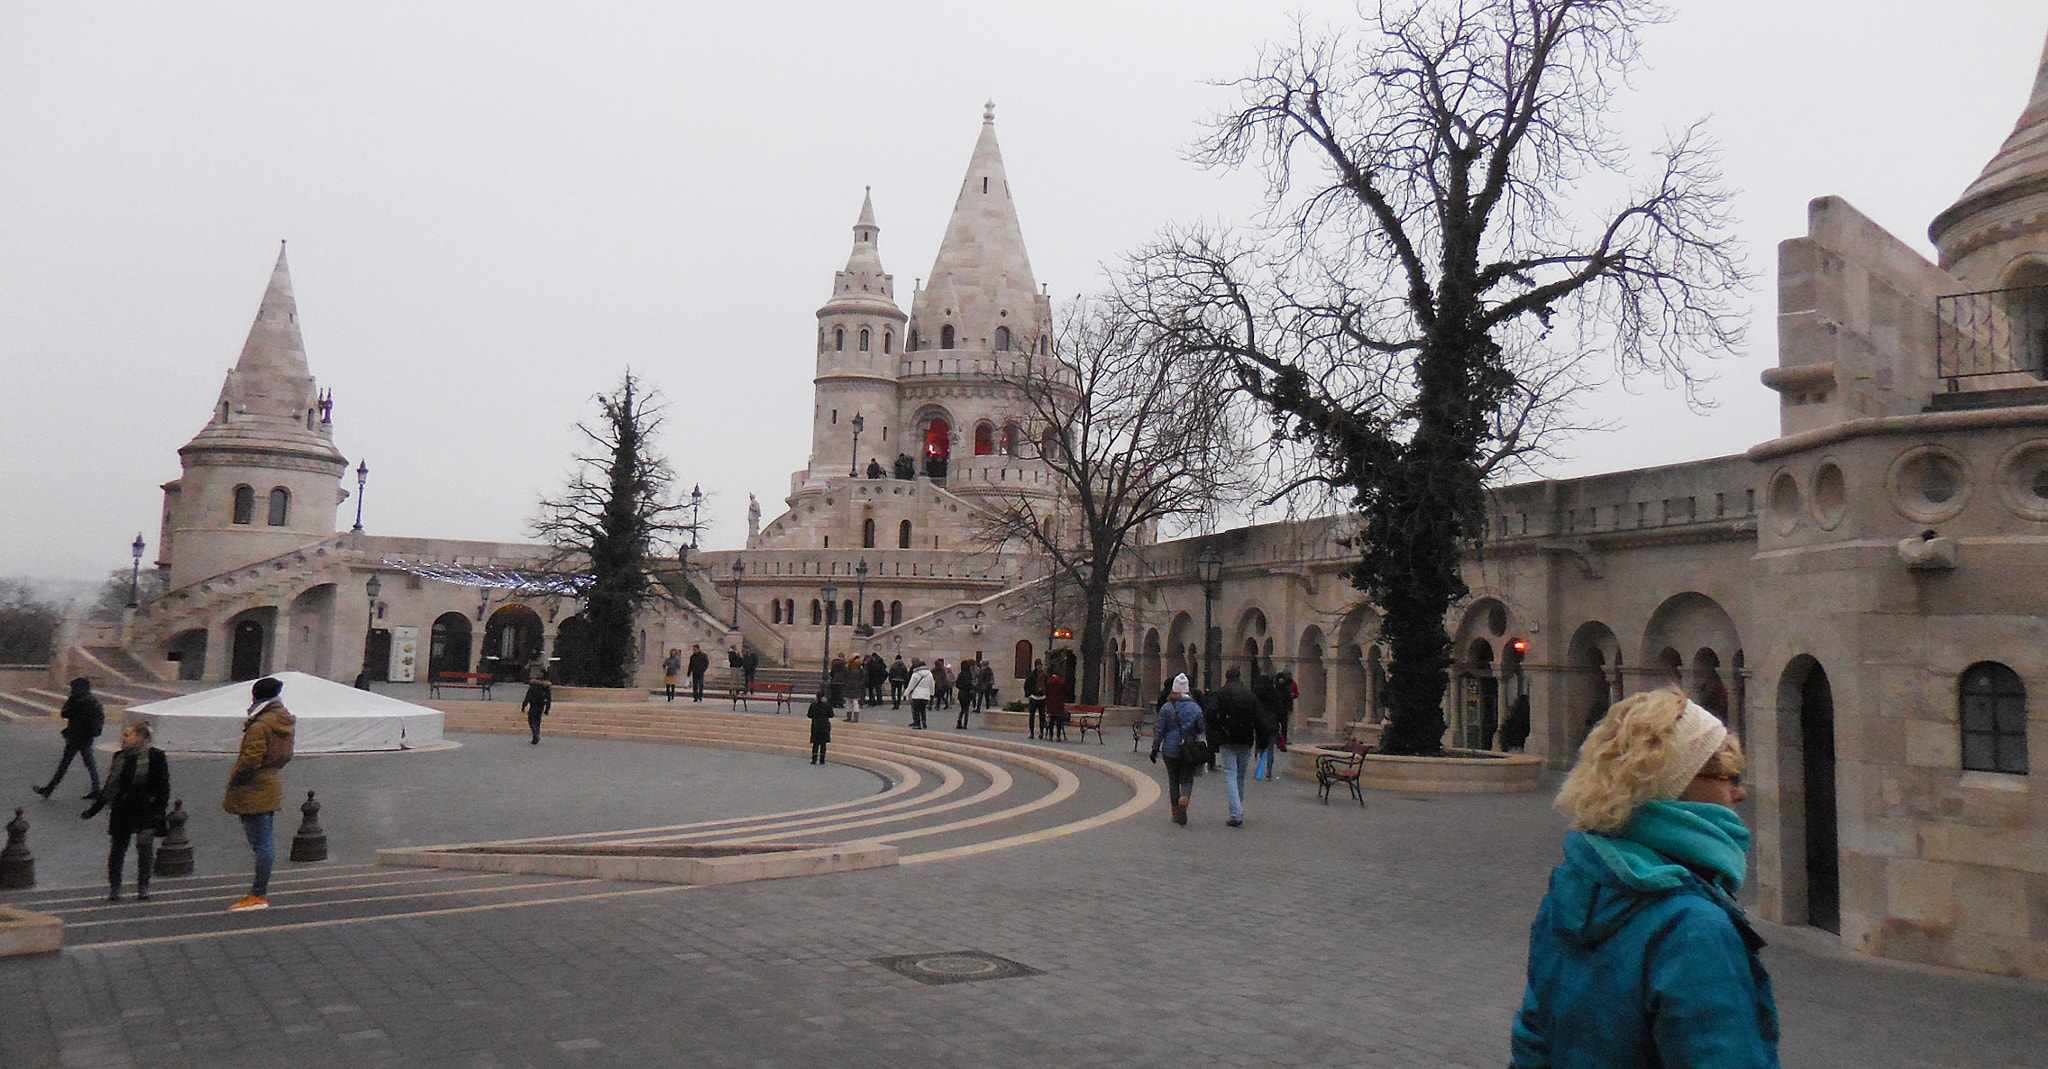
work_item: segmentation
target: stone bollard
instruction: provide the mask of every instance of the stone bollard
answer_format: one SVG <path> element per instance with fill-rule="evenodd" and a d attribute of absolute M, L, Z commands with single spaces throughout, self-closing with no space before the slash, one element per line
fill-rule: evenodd
<path fill-rule="evenodd" d="M 185 829 L 189 815 L 182 807 L 182 800 L 178 800 L 165 819 L 167 830 L 164 840 L 157 848 L 154 865 L 154 875 L 161 877 L 189 876 L 194 872 L 194 849 Z"/>
<path fill-rule="evenodd" d="M 13 819 L 6 824 L 7 840 L 4 849 L 0 849 L 0 889 L 23 889 L 35 887 L 34 859 L 26 844 L 26 836 L 29 826 L 24 817 L 22 809 L 17 808 Z"/>
<path fill-rule="evenodd" d="M 326 836 L 318 821 L 318 815 L 321 807 L 314 797 L 314 791 L 309 790 L 306 802 L 300 807 L 303 815 L 302 826 L 294 836 L 289 858 L 293 862 L 314 862 L 327 860 L 328 848 Z"/>

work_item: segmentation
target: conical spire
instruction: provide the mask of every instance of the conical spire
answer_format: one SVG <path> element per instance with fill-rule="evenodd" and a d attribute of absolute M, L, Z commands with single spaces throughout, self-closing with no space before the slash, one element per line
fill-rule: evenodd
<path fill-rule="evenodd" d="M 993 101 L 985 105 L 982 126 L 928 281 L 914 298 L 912 319 L 921 349 L 945 348 L 946 327 L 952 327 L 955 347 L 964 349 L 1029 350 L 1049 324 L 1049 303 L 1040 294 L 1028 257 L 994 127 Z"/>
<path fill-rule="evenodd" d="M 859 217 L 853 227 L 854 239 L 845 268 L 835 275 L 833 295 L 819 313 L 820 317 L 845 312 L 881 313 L 900 320 L 904 317 L 893 299 L 893 279 L 884 269 L 880 260 L 878 242 L 879 228 L 876 223 L 870 188 L 865 194 Z"/>
<path fill-rule="evenodd" d="M 333 454 L 328 402 L 319 392 L 309 366 L 297 318 L 297 308 L 283 244 L 236 365 L 228 374 L 208 424 L 185 449 L 253 437 L 310 447 L 324 459 Z"/>
<path fill-rule="evenodd" d="M 2048 230 L 2048 46 L 2044 46 L 2041 63 L 2027 104 L 2009 138 L 1955 204 L 1940 214 L 1930 227 L 1929 235 L 1940 250 L 1943 267 L 1952 267 L 1975 250 L 2028 232 Z"/>

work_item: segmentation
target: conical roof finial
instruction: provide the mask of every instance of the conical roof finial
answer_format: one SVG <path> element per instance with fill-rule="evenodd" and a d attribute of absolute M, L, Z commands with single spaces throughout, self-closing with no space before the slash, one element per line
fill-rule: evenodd
<path fill-rule="evenodd" d="M 1934 219 L 1928 234 L 1940 250 L 1943 267 L 1953 268 L 1974 251 L 1994 243 L 2004 246 L 2018 233 L 2014 228 L 2039 229 L 2043 208 L 2036 199 L 2048 198 L 2048 47 L 2044 47 L 2042 58 L 2028 101 L 2008 139 L 1956 202 Z M 1995 285 L 1997 279 L 1973 279 Z"/>
<path fill-rule="evenodd" d="M 984 111 L 984 124 L 993 124 L 995 106 L 991 97 L 985 102 Z"/>

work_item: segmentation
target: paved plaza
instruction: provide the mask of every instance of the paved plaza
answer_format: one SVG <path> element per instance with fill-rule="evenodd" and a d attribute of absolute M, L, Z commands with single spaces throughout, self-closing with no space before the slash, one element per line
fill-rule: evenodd
<path fill-rule="evenodd" d="M 1219 779 L 1198 779 L 1191 827 L 1172 827 L 1163 808 L 1056 838 L 892 868 L 712 887 L 490 877 L 369 865 L 379 847 L 638 828 L 856 803 L 886 786 L 871 770 L 771 753 L 592 739 L 453 734 L 460 748 L 428 754 L 301 758 L 284 773 L 290 800 L 317 788 L 334 856 L 321 865 L 280 864 L 270 912 L 227 919 L 218 913 L 246 885 L 247 852 L 218 802 L 225 759 L 174 758 L 174 791 L 193 812 L 198 874 L 160 882 L 151 904 L 100 902 L 105 824 L 78 820 L 85 783 L 75 768 L 55 802 L 28 793 L 59 751 L 54 723 L 0 726 L 0 786 L 31 815 L 40 886 L 0 902 L 53 905 L 71 927 L 63 953 L 0 960 L 0 1067 L 727 1066 L 1501 1066 L 1520 988 L 1526 935 L 1563 827 L 1543 794 L 1463 797 L 1368 793 L 1366 805 L 1316 802 L 1312 783 L 1252 783 L 1246 827 L 1226 828 Z M 2048 985 L 1858 958 L 1819 933 L 1762 924 L 1784 1023 L 1783 1063 L 1796 1067 L 2029 1066 L 2048 1065 Z M 927 985 L 875 959 L 974 950 L 1036 970 L 1016 977 Z M 1063 747 L 1157 774 L 1116 736 Z M 1062 804 L 1114 808 L 1106 776 Z M 299 816 L 291 808 L 278 821 L 281 859 Z"/>

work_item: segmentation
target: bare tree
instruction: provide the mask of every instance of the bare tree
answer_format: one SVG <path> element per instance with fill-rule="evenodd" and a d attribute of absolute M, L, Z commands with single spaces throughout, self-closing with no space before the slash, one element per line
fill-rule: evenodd
<path fill-rule="evenodd" d="M 1483 487 L 1506 466 L 1542 453 L 1569 424 L 1571 395 L 1605 373 L 1657 372 L 1692 387 L 1688 357 L 1736 347 L 1742 331 L 1732 296 L 1747 282 L 1733 242 L 1713 150 L 1695 125 L 1679 132 L 1636 173 L 1607 121 L 1616 93 L 1638 61 L 1637 30 L 1666 16 L 1660 5 L 1637 0 L 1391 0 L 1366 6 L 1361 34 L 1299 32 L 1294 44 L 1269 51 L 1241 81 L 1242 107 L 1215 120 L 1196 155 L 1210 166 L 1260 168 L 1268 179 L 1266 226 L 1250 233 L 1172 232 L 1133 258 L 1128 299 L 1183 351 L 1227 358 L 1242 388 L 1271 408 L 1282 436 L 1308 450 L 1307 475 L 1346 494 L 1362 516 L 1351 580 L 1380 606 L 1392 659 L 1388 751 L 1424 754 L 1440 749 L 1451 646 L 1445 615 L 1466 594 L 1461 555 L 1483 532 Z M 1606 209 L 1582 210 L 1578 201 L 1605 185 L 1620 198 Z"/>
<path fill-rule="evenodd" d="M 63 611 L 60 605 L 39 593 L 28 581 L 16 579 L 0 579 L 0 664 L 28 665 L 48 663 L 54 651 L 55 641 L 62 621 Z"/>
<path fill-rule="evenodd" d="M 557 551 L 546 567 L 569 582 L 583 601 L 587 627 L 576 672 L 591 684 L 617 687 L 629 684 L 634 650 L 634 617 L 644 607 L 673 600 L 652 574 L 654 561 L 673 555 L 672 547 L 694 529 L 681 515 L 688 506 L 671 499 L 672 470 L 653 443 L 664 421 L 664 405 L 628 370 L 611 396 L 599 395 L 600 420 L 576 425 L 591 449 L 580 456 L 562 496 L 544 501 L 534 531 Z"/>
<path fill-rule="evenodd" d="M 1164 352 L 1144 323 L 1114 301 L 1078 301 L 1061 323 L 1050 362 L 1026 360 L 1024 373 L 1007 377 L 1024 407 L 1016 427 L 1034 437 L 1014 442 L 1007 427 L 999 448 L 1043 461 L 1054 479 L 1049 487 L 1020 487 L 992 498 L 980 519 L 982 539 L 991 546 L 1022 545 L 1046 557 L 1052 572 L 1047 596 L 1079 603 L 1081 612 L 1079 700 L 1095 704 L 1101 695 L 1106 613 L 1114 572 L 1125 548 L 1156 537 L 1161 528 L 1189 527 L 1249 493 L 1252 485 L 1248 428 L 1231 401 L 1233 391 L 1216 358 Z"/>

